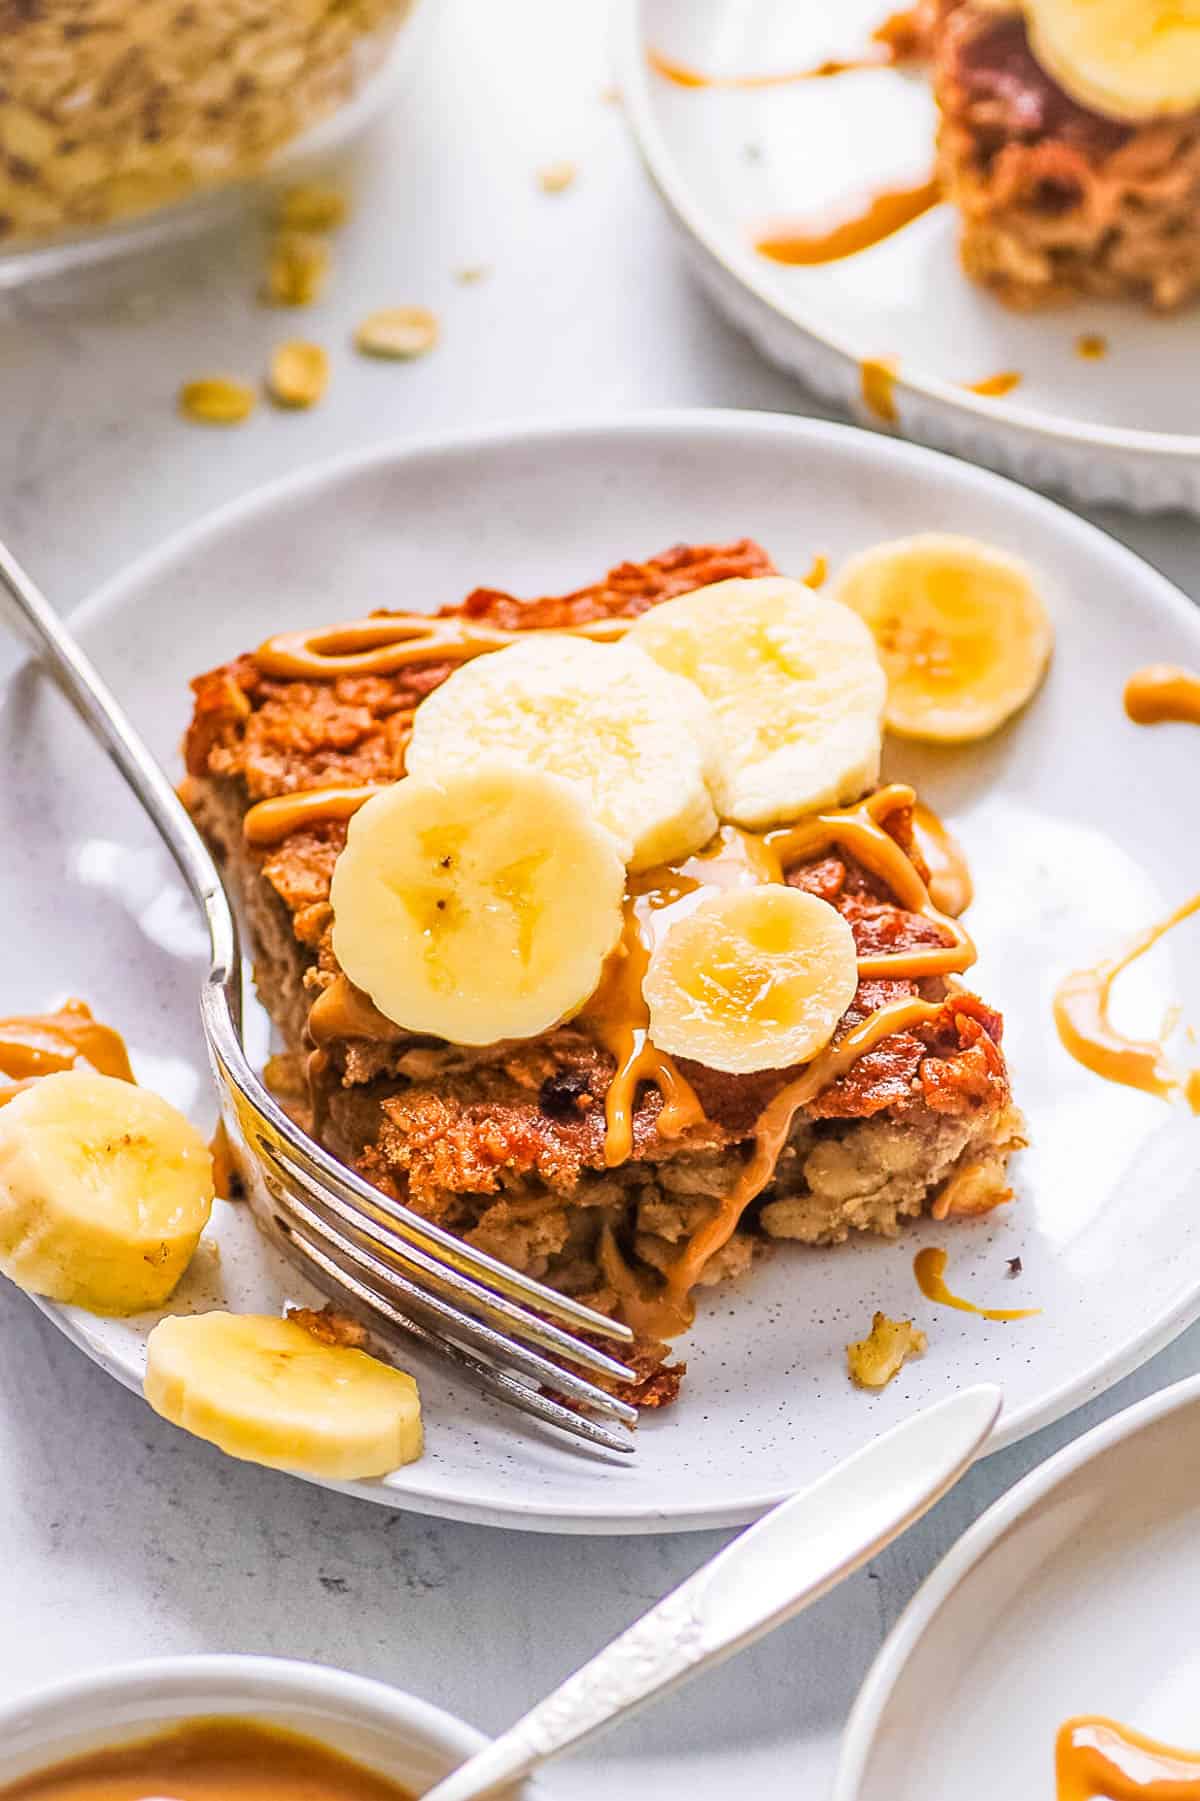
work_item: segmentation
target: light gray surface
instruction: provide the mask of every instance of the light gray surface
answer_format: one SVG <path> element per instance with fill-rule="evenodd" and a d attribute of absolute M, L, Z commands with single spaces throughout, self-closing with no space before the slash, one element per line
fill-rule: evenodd
<path fill-rule="evenodd" d="M 357 444 L 516 417 L 594 414 L 676 403 L 813 411 L 802 391 L 765 368 L 690 289 L 614 107 L 606 102 L 605 0 L 427 0 L 419 54 L 395 111 L 361 157 L 358 218 L 339 238 L 329 298 L 309 313 L 278 315 L 254 305 L 258 233 L 215 238 L 97 291 L 0 302 L 0 528 L 56 598 L 69 606 L 145 548 L 245 488 Z M 5 1559 L 0 1694 L 117 1658 L 172 1651 L 249 1650 L 315 1658 L 396 1681 L 496 1731 L 715 1549 L 720 1535 L 627 1541 L 529 1538 L 390 1515 L 224 1459 L 151 1417 L 7 1288 L 0 1292 L 0 1543 Z M 1100 1402 L 981 1468 L 898 1547 L 795 1625 L 552 1776 L 551 1795 L 713 1801 L 735 1788 L 770 1801 L 825 1792 L 841 1724 L 872 1654 L 913 1589 L 969 1520 L 1043 1455 L 1115 1408 L 1200 1367 L 1200 1327 Z M 220 370 L 255 376 L 271 343 L 294 334 L 319 338 L 334 351 L 335 373 L 327 404 L 311 416 L 261 414 L 235 431 L 204 431 L 173 416 L 173 393 L 186 376 Z M 375 306 L 412 301 L 432 305 L 444 320 L 440 350 L 413 367 L 359 363 L 344 346 L 354 321 Z M 1099 520 L 1193 592 L 1200 583 L 1200 527 L 1180 520 L 1136 521 L 1108 514 Z M 579 161 L 578 186 L 554 199 L 537 191 L 535 169 L 566 156 Z M 460 287 L 454 269 L 491 263 L 490 280 Z"/>

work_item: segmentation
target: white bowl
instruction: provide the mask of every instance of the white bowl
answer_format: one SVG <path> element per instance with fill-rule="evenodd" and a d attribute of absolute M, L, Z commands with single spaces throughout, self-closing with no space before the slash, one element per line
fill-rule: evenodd
<path fill-rule="evenodd" d="M 1052 1795 L 1055 1731 L 1067 1718 L 1088 1713 L 1107 1714 L 1167 1744 L 1196 1745 L 1200 1667 L 1192 1599 L 1200 1588 L 1197 1475 L 1200 1464 L 1200 1377 L 1191 1377 L 1114 1416 L 1037 1468 L 982 1516 L 925 1582 L 882 1647 L 846 1725 L 833 1801 L 939 1801 L 969 1791 L 979 1801 Z"/>
<path fill-rule="evenodd" d="M 314 1664 L 250 1656 L 228 1655 L 152 1659 L 72 1678 L 0 1707 L 0 1784 L 7 1784 L 64 1759 L 149 1736 L 195 1717 L 245 1718 L 308 1736 L 420 1794 L 486 1744 L 483 1734 L 438 1708 L 378 1682 Z M 512 1793 L 511 1801 L 536 1801 L 535 1790 L 526 1784 Z"/>

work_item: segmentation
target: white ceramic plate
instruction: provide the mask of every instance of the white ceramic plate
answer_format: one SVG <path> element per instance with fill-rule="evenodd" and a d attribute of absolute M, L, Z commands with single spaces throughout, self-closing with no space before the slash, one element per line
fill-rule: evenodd
<path fill-rule="evenodd" d="M 985 1220 L 822 1252 L 780 1249 L 742 1284 L 711 1296 L 685 1349 L 691 1371 L 680 1405 L 643 1425 L 635 1458 L 593 1455 L 525 1427 L 414 1353 L 428 1419 L 428 1455 L 412 1468 L 356 1492 L 394 1506 L 529 1528 L 590 1531 L 679 1529 L 744 1522 L 914 1408 L 982 1376 L 1006 1390 L 1001 1444 L 1049 1422 L 1127 1372 L 1200 1314 L 1200 1122 L 1087 1074 L 1058 1048 L 1049 1018 L 1052 983 L 1200 888 L 1200 844 L 1179 826 L 1194 813 L 1194 746 L 1182 728 L 1135 729 L 1120 711 L 1124 676 L 1149 658 L 1200 662 L 1200 613 L 1147 565 L 1054 505 L 962 463 L 846 427 L 760 415 L 683 413 L 584 427 L 503 432 L 349 459 L 251 496 L 141 562 L 76 614 L 77 629 L 163 760 L 176 770 L 191 676 L 287 625 L 317 624 L 381 606 L 437 606 L 482 583 L 556 592 L 677 541 L 757 536 L 786 570 L 921 527 L 952 528 L 1022 552 L 1041 569 L 1060 638 L 1057 659 L 1039 699 L 1009 731 L 975 751 L 892 755 L 892 772 L 911 776 L 962 836 L 976 872 L 979 990 L 1004 1009 L 1015 1084 L 1034 1139 L 1018 1168 L 1019 1203 Z M 45 682 L 26 669 L 0 702 L 0 840 L 7 846 L 0 933 L 7 950 L 4 1011 L 35 1008 L 75 991 L 128 1034 L 139 1076 L 203 1118 L 212 1112 L 195 1006 L 204 946 L 194 911 L 130 799 Z M 236 1206 L 220 1209 L 212 1234 L 221 1258 L 199 1258 L 182 1299 L 274 1310 L 298 1287 Z M 876 1306 L 929 1327 L 930 1351 L 875 1399 L 849 1386 L 843 1347 L 867 1328 Z M 948 1245 L 959 1289 L 983 1302 L 1044 1307 L 1041 1318 L 1003 1327 L 925 1304 L 910 1272 L 914 1250 L 928 1241 Z M 1155 1028 L 1172 999 L 1200 1020 L 1200 961 L 1172 943 L 1130 977 L 1130 1019 Z M 61 1326 L 112 1374 L 138 1387 L 147 1325 L 49 1309 Z M 1006 1279 L 1006 1257 L 1024 1258 L 1021 1282 Z"/>
<path fill-rule="evenodd" d="M 1118 1415 L 1037 1469 L 983 1516 L 924 1584 L 880 1653 L 848 1723 L 833 1801 L 949 1801 L 967 1793 L 981 1801 L 1053 1801 L 1056 1728 L 1076 1714 L 1105 1714 L 1164 1743 L 1200 1749 L 1200 1659 L 1193 1618 L 1179 1597 L 1200 1593 L 1200 1380 L 1193 1377 Z"/>
<path fill-rule="evenodd" d="M 877 70 L 771 88 L 725 91 L 684 89 L 649 71 L 648 46 L 705 72 L 739 75 L 810 67 L 828 57 L 860 54 L 887 8 L 884 0 L 797 0 L 623 0 L 618 10 L 618 68 L 627 111 L 650 172 L 679 227 L 692 266 L 716 302 L 770 357 L 835 402 L 859 409 L 863 358 L 895 357 L 901 374 L 895 392 L 902 431 L 1045 486 L 1058 484 L 1084 501 L 1112 501 L 1144 509 L 1183 506 L 1200 511 L 1200 425 L 1187 372 L 1200 357 L 1200 308 L 1162 319 L 1136 307 L 1086 303 L 1029 316 L 1012 313 L 966 280 L 957 264 L 955 219 L 944 205 L 870 251 L 820 268 L 782 268 L 752 247 L 762 225 L 791 218 L 816 229 L 858 211 L 875 191 L 929 179 L 936 109 L 921 71 Z M 1004 371 L 1020 371 L 1023 384 L 1005 399 L 981 399 L 960 386 Z M 1105 361 L 1080 360 L 1074 345 L 1082 333 L 1101 333 L 1112 346 Z"/>

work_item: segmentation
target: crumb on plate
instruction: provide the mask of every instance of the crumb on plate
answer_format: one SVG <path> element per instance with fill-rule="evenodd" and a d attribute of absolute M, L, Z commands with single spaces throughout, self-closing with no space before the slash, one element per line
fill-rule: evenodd
<path fill-rule="evenodd" d="M 871 1330 L 868 1336 L 847 1346 L 847 1360 L 850 1377 L 857 1387 L 880 1390 L 887 1385 L 899 1371 L 908 1357 L 923 1354 L 927 1347 L 926 1334 L 916 1328 L 912 1320 L 893 1320 L 878 1310 L 874 1315 Z"/>

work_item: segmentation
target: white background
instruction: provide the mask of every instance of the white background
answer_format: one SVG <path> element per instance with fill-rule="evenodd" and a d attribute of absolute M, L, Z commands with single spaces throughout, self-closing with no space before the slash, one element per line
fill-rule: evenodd
<path fill-rule="evenodd" d="M 324 301 L 304 314 L 271 313 L 254 303 L 263 239 L 253 223 L 74 294 L 35 292 L 0 303 L 0 531 L 64 609 L 179 526 L 257 484 L 354 446 L 509 419 L 609 414 L 662 405 L 725 405 L 814 412 L 803 391 L 762 365 L 691 289 L 607 87 L 605 0 L 427 0 L 398 99 L 359 157 L 356 217 L 335 242 L 335 272 Z M 717 1548 L 722 1535 L 617 1541 L 529 1537 L 395 1516 L 223 1458 L 164 1424 L 71 1349 L 20 1295 L 0 1291 L 0 1697 L 86 1667 L 167 1651 L 255 1651 L 315 1659 L 389 1679 L 496 1731 Z M 551 1795 L 701 1801 L 743 1792 L 770 1801 L 825 1792 L 842 1723 L 870 1659 L 911 1592 L 972 1517 L 1050 1450 L 1136 1397 L 1200 1367 L 1200 1326 L 1100 1403 L 975 1471 L 923 1526 L 794 1626 L 553 1774 Z M 271 344 L 293 334 L 327 344 L 335 367 L 327 402 L 311 415 L 261 413 L 235 431 L 202 430 L 175 417 L 174 394 L 183 378 L 217 371 L 257 378 Z M 414 302 L 436 309 L 444 331 L 438 352 L 413 366 L 366 363 L 347 347 L 354 322 L 376 306 Z M 1200 577 L 1200 526 L 1104 515 L 1101 522 L 1193 592 Z M 554 198 L 538 191 L 536 169 L 566 157 L 580 165 L 576 187 Z M 453 272 L 485 263 L 488 280 L 463 287 Z"/>

